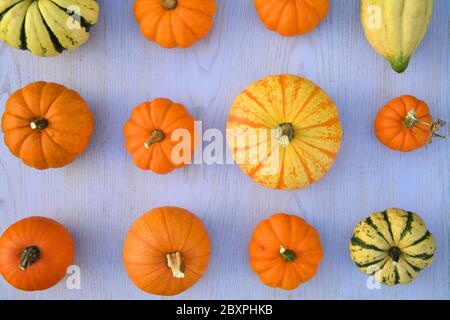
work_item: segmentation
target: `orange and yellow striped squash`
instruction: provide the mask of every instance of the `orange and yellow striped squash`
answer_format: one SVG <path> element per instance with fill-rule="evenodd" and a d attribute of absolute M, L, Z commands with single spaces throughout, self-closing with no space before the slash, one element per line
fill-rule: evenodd
<path fill-rule="evenodd" d="M 250 85 L 236 98 L 231 108 L 227 125 L 227 140 L 235 161 L 245 173 L 258 183 L 268 188 L 289 190 L 294 189 L 304 188 L 318 181 L 329 171 L 340 148 L 343 133 L 337 109 L 330 97 L 320 88 L 309 80 L 293 75 L 279 75 L 265 78 Z"/>

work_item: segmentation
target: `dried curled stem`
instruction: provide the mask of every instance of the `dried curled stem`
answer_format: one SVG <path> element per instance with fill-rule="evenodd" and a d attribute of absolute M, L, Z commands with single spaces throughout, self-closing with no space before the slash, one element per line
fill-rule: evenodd
<path fill-rule="evenodd" d="M 429 122 L 424 121 L 418 118 L 417 117 L 417 113 L 415 109 L 411 109 L 407 114 L 406 118 L 403 121 L 403 126 L 406 128 L 411 128 L 415 126 L 417 124 L 421 124 L 426 126 L 429 127 L 431 134 L 429 139 L 428 144 L 431 144 L 433 138 L 446 138 L 446 136 L 438 133 L 439 130 L 446 125 L 446 122 L 442 120 L 438 119 L 437 121 Z"/>

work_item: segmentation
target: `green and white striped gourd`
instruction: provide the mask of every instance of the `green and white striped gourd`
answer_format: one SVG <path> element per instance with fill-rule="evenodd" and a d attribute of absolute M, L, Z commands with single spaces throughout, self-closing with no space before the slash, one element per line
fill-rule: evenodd
<path fill-rule="evenodd" d="M 355 229 L 350 244 L 350 254 L 352 259 L 362 272 L 372 276 L 379 282 L 389 286 L 409 283 L 415 279 L 421 270 L 429 266 L 434 261 L 435 241 L 432 235 L 428 230 L 423 220 L 415 213 L 399 209 L 387 209 L 386 211 L 374 213 L 369 217 L 358 224 Z"/>
<path fill-rule="evenodd" d="M 99 6 L 95 0 L 0 0 L 0 40 L 17 49 L 28 50 L 34 55 L 44 57 L 57 56 L 65 50 L 73 50 L 79 47 L 89 39 L 89 28 L 97 23 L 99 11 Z"/>

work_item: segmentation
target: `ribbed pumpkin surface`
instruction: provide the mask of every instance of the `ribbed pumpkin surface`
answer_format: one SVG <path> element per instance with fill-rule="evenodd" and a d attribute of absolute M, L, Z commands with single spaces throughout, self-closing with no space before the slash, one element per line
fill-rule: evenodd
<path fill-rule="evenodd" d="M 186 48 L 190 47 L 199 40 L 207 36 L 213 26 L 213 17 L 216 15 L 217 7 L 215 0 L 136 0 L 134 6 L 134 14 L 137 21 L 144 36 L 148 39 L 157 43 L 164 48 L 172 48 L 179 47 Z"/>
<path fill-rule="evenodd" d="M 323 258 L 323 251 L 319 235 L 315 228 L 310 225 L 303 219 L 297 216 L 282 213 L 278 213 L 259 223 L 255 229 L 249 247 L 250 265 L 252 269 L 258 276 L 261 281 L 268 286 L 288 290 L 296 289 L 299 285 L 308 281 L 314 277 Z"/>
<path fill-rule="evenodd" d="M 195 145 L 195 119 L 191 116 L 183 105 L 175 103 L 168 99 L 162 98 L 158 98 L 151 101 L 142 103 L 133 109 L 131 117 L 126 123 L 124 127 L 124 134 L 126 138 L 125 147 L 131 155 L 136 166 L 144 170 L 151 170 L 156 173 L 161 174 L 171 173 L 174 169 L 181 168 L 192 162 Z M 185 141 L 190 147 L 190 152 L 181 159 L 175 159 L 173 152 L 180 143 L 174 136 L 179 129 L 189 134 L 190 142 Z M 158 132 L 161 134 L 159 139 L 154 140 L 153 135 Z"/>
<path fill-rule="evenodd" d="M 290 37 L 304 34 L 314 30 L 327 15 L 330 7 L 329 0 L 254 0 L 254 5 L 260 18 L 267 28 L 280 34 L 280 35 Z"/>
<path fill-rule="evenodd" d="M 166 296 L 176 295 L 188 289 L 196 283 L 207 269 L 210 252 L 210 243 L 208 233 L 201 220 L 193 214 L 185 209 L 173 207 L 163 207 L 154 209 L 146 213 L 133 223 L 126 237 L 123 252 L 123 260 L 127 273 L 136 286 L 147 293 Z M 181 261 L 180 272 L 183 276 L 175 276 L 168 263 L 168 255 L 178 254 Z"/>
<path fill-rule="evenodd" d="M 72 262 L 74 254 L 74 242 L 69 232 L 64 226 L 57 222 L 48 218 L 35 216 L 23 219 L 8 227 L 0 238 L 0 273 L 9 284 L 18 289 L 28 291 L 36 291 L 45 290 L 55 285 L 65 277 L 68 268 Z M 32 248 L 37 251 L 31 256 L 25 253 Z"/>
<path fill-rule="evenodd" d="M 238 96 L 231 107 L 227 127 L 227 139 L 235 160 L 240 166 L 242 170 L 258 183 L 268 188 L 283 189 L 296 189 L 306 187 L 322 178 L 331 167 L 340 148 L 342 136 L 342 129 L 336 107 L 328 95 L 311 81 L 292 75 L 281 75 L 269 77 L 253 83 Z"/>
<path fill-rule="evenodd" d="M 2 128 L 5 142 L 12 154 L 20 159 L 27 165 L 40 170 L 52 168 L 59 168 L 71 163 L 87 148 L 94 130 L 94 117 L 84 99 L 76 92 L 56 83 L 48 83 L 40 81 L 32 83 L 12 94 L 6 103 L 5 111 L 2 117 Z"/>
<path fill-rule="evenodd" d="M 412 96 L 402 96 L 394 99 L 381 108 L 375 120 L 374 127 L 377 138 L 385 145 L 394 150 L 405 152 L 410 152 L 427 145 L 431 140 L 433 133 L 429 126 L 433 124 L 433 120 L 428 105 L 424 102 Z M 405 122 L 408 118 L 411 112 L 413 112 L 415 121 L 410 122 L 412 125 L 406 125 Z"/>

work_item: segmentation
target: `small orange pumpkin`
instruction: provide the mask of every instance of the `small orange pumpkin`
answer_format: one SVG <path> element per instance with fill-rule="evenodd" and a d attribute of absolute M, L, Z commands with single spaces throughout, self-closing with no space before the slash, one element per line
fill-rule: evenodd
<path fill-rule="evenodd" d="M 126 237 L 123 252 L 123 259 L 127 273 L 135 285 L 145 292 L 157 295 L 170 296 L 178 294 L 186 290 L 196 283 L 207 269 L 210 252 L 210 243 L 207 231 L 199 218 L 185 209 L 173 207 L 163 207 L 154 209 L 146 213 L 133 223 Z"/>
<path fill-rule="evenodd" d="M 433 137 L 437 137 L 444 138 L 444 136 L 438 134 L 437 131 L 446 124 L 441 120 L 433 121 L 428 105 L 424 102 L 412 96 L 404 95 L 391 101 L 381 109 L 376 117 L 374 126 L 376 135 L 380 142 L 391 149 L 403 152 L 410 152 L 423 147 L 430 143 Z"/>
<path fill-rule="evenodd" d="M 258 224 L 253 233 L 252 239 L 249 245 L 250 265 L 261 281 L 269 287 L 280 288 L 286 290 L 291 290 L 296 289 L 299 285 L 308 281 L 316 274 L 323 257 L 322 247 L 319 235 L 316 230 L 305 221 L 297 216 L 279 213 Z"/>
<path fill-rule="evenodd" d="M 150 170 L 158 174 L 165 174 L 169 173 L 175 169 L 183 167 L 191 162 L 195 147 L 195 120 L 188 112 L 184 106 L 167 99 L 159 98 L 149 102 L 145 102 L 136 107 L 131 113 L 131 117 L 124 126 L 124 134 L 126 138 L 126 148 L 132 155 L 135 165 L 144 170 Z M 190 148 L 190 154 L 182 154 L 188 152 L 185 148 L 181 148 L 176 156 L 180 158 L 175 160 L 173 152 L 177 151 L 176 147 L 179 143 L 183 143 Z M 190 142 L 184 140 L 180 142 L 172 136 L 177 132 L 184 133 L 183 138 L 190 139 Z"/>
<path fill-rule="evenodd" d="M 217 9 L 215 0 L 136 0 L 134 6 L 134 11 L 135 17 L 139 24 L 142 32 L 146 38 L 157 43 L 164 48 L 172 48 L 179 47 L 186 48 L 191 46 L 199 40 L 207 36 L 213 25 L 213 19 Z"/>
<path fill-rule="evenodd" d="M 94 120 L 93 115 L 83 98 L 76 92 L 56 83 L 34 82 L 12 94 L 6 104 L 6 109 L 2 118 L 2 127 L 5 142 L 12 154 L 19 158 L 27 165 L 37 169 L 60 168 L 74 161 L 87 147 L 94 129 Z"/>
<path fill-rule="evenodd" d="M 74 256 L 74 243 L 72 237 L 64 226 L 54 220 L 42 217 L 28 217 L 13 224 L 4 232 L 0 239 L 0 273 L 9 284 L 14 287 L 21 290 L 30 291 L 45 290 L 55 285 L 65 277 L 67 269 L 71 264 Z"/>
<path fill-rule="evenodd" d="M 291 37 L 304 34 L 314 30 L 323 19 L 327 16 L 329 8 L 329 0 L 254 0 L 254 4 L 260 18 L 267 28 L 278 33 L 283 36 Z"/>

